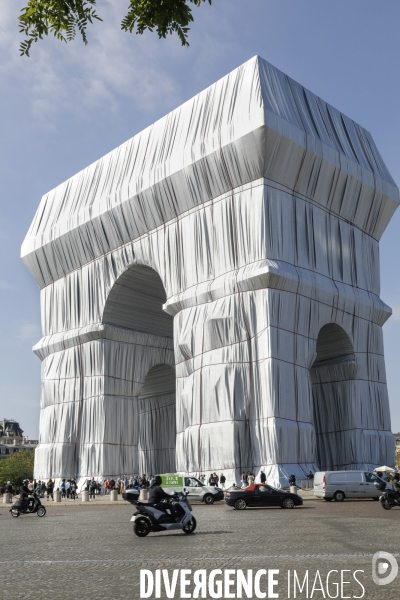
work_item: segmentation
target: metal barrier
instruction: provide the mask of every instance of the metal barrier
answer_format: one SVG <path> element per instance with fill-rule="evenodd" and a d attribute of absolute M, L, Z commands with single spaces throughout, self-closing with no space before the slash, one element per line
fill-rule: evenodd
<path fill-rule="evenodd" d="M 314 480 L 312 479 L 298 479 L 297 482 L 296 481 L 298 487 L 303 490 L 313 490 L 314 488 Z"/>

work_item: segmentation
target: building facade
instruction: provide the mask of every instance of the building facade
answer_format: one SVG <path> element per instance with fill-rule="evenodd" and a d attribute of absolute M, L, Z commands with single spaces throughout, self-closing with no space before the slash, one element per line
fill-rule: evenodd
<path fill-rule="evenodd" d="M 27 440 L 27 438 L 23 436 L 23 431 L 20 426 L 19 423 L 12 419 L 3 419 L 0 423 L 0 459 L 6 458 L 15 452 L 22 450 L 34 450 L 38 444 L 38 440 Z"/>
<path fill-rule="evenodd" d="M 279 485 L 292 473 L 300 477 L 314 469 L 369 469 L 388 462 L 393 450 L 381 328 L 392 312 L 379 296 L 379 241 L 399 203 L 399 192 L 372 139 L 362 127 L 257 56 L 43 197 L 22 247 L 22 258 L 41 288 L 43 338 L 33 349 L 42 361 L 40 444 L 36 452 L 35 477 L 114 476 L 122 473 L 179 471 L 194 474 L 223 470 L 229 481 L 238 480 L 241 470 L 265 471 L 270 482 Z"/>

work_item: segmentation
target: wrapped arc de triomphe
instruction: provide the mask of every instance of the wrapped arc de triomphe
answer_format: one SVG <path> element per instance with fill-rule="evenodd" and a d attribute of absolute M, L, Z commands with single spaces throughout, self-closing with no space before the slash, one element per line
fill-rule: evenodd
<path fill-rule="evenodd" d="M 372 139 L 363 128 L 257 56 L 43 197 L 22 247 L 22 258 L 41 288 L 43 338 L 33 349 L 42 361 L 40 441 L 35 460 L 35 477 L 102 477 L 145 472 L 224 473 L 230 483 L 242 470 L 265 471 L 270 483 L 280 484 L 292 473 L 302 478 L 311 469 L 362 469 L 392 462 L 393 450 L 381 328 L 392 311 L 379 297 L 379 240 L 399 203 L 399 192 Z"/>

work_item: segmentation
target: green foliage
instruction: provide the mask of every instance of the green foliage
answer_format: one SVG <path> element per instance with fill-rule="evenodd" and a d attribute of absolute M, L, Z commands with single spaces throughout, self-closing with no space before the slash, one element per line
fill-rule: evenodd
<path fill-rule="evenodd" d="M 3 488 L 8 480 L 16 488 L 18 489 L 24 479 L 33 479 L 34 456 L 35 452 L 27 450 L 20 450 L 22 451 L 15 452 L 6 458 L 0 460 L 0 483 Z"/>
<path fill-rule="evenodd" d="M 101 20 L 97 15 L 95 11 L 96 0 L 28 0 L 27 6 L 22 9 L 19 19 L 20 25 L 20 33 L 24 33 L 29 38 L 20 44 L 20 54 L 29 56 L 29 52 L 32 44 L 50 33 L 51 33 L 58 39 L 66 42 L 74 39 L 78 30 L 84 43 L 87 44 L 86 30 L 88 23 L 92 23 L 94 19 Z"/>
<path fill-rule="evenodd" d="M 126 31 L 131 32 L 136 28 L 136 33 L 141 34 L 147 29 L 151 31 L 156 28 L 159 38 L 166 38 L 166 35 L 176 32 L 181 42 L 182 46 L 188 46 L 187 35 L 189 23 L 193 21 L 192 9 L 186 0 L 130 0 L 130 6 L 127 14 L 121 23 L 121 28 Z M 207 0 L 190 0 L 188 1 L 198 7 Z M 208 0 L 210 5 L 212 0 Z"/>
<path fill-rule="evenodd" d="M 96 0 L 28 0 L 28 4 L 23 8 L 19 17 L 20 31 L 28 37 L 20 44 L 20 54 L 28 56 L 33 43 L 50 34 L 62 41 L 67 42 L 74 40 L 78 32 L 86 46 L 87 38 L 86 31 L 88 24 L 92 24 L 94 20 L 102 20 L 96 13 Z M 188 24 L 194 20 L 190 4 L 198 6 L 207 1 L 211 4 L 212 0 L 129 0 L 129 9 L 121 24 L 121 29 L 128 32 L 133 32 L 135 28 L 137 34 L 141 34 L 147 29 L 151 31 L 156 28 L 159 38 L 165 38 L 167 34 L 176 32 L 183 46 L 188 46 L 187 36 L 189 28 Z"/>

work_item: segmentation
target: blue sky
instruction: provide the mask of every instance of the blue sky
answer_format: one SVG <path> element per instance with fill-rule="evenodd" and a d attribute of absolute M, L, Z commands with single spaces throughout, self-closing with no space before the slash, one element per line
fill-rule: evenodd
<path fill-rule="evenodd" d="M 256 54 L 263 57 L 371 131 L 381 153 L 396 182 L 400 185 L 400 80 L 398 32 L 400 5 L 399 0 L 330 0 L 215 0 L 212 7 L 206 5 L 194 10 L 195 20 L 190 33 L 190 48 L 182 48 L 177 39 L 159 40 L 155 34 L 131 35 L 120 31 L 119 23 L 128 4 L 127 0 L 98 0 L 98 12 L 106 19 L 89 30 L 90 43 L 85 48 L 79 40 L 68 46 L 51 39 L 33 48 L 30 59 L 19 57 L 18 46 L 21 40 L 16 19 L 24 0 L 2 0 L 0 19 L 0 101 L 1 138 L 0 285 L 2 342 L 0 353 L 0 417 L 17 418 L 28 436 L 37 439 L 39 422 L 40 360 L 31 353 L 31 346 L 41 338 L 39 289 L 20 259 L 20 246 L 43 194 Z M 393 218 L 381 241 L 381 298 L 393 308 L 393 316 L 384 326 L 387 375 L 394 431 L 400 431 L 400 269 L 398 261 L 400 246 L 400 209 Z"/>

